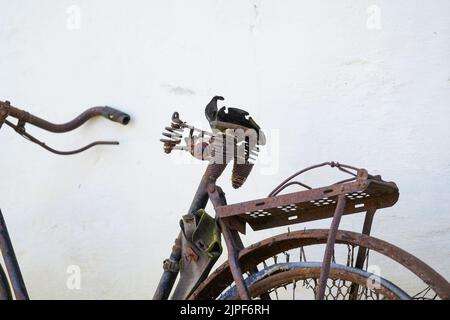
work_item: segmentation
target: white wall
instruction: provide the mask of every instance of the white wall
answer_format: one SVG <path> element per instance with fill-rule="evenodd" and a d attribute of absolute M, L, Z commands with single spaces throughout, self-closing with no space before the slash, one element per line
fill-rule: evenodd
<path fill-rule="evenodd" d="M 22 139 L 6 126 L 0 134 L 2 179 L 0 187 L 0 202 L 32 298 L 151 298 L 161 272 L 162 261 L 167 255 L 177 233 L 178 219 L 187 209 L 205 164 L 180 164 L 163 153 L 159 138 L 173 111 L 178 109 L 183 119 L 207 127 L 202 110 L 213 94 L 225 95 L 227 104 L 246 108 L 262 126 L 274 134 L 265 163 L 260 163 L 242 190 L 232 190 L 227 177 L 220 179 L 230 202 L 265 196 L 280 180 L 296 170 L 328 159 L 361 166 L 398 183 L 402 194 L 397 206 L 379 213 L 372 233 L 412 252 L 450 279 L 449 231 L 450 147 L 449 139 L 450 63 L 450 2 L 445 0 L 299 1 L 143 1 L 72 0 L 12 1 L 0 0 L 0 98 L 55 122 L 68 120 L 86 107 L 105 104 L 121 108 L 132 115 L 133 121 L 125 127 L 99 119 L 70 134 L 52 135 L 30 127 L 29 131 L 55 147 L 69 149 L 97 139 L 119 139 L 120 147 L 100 147 L 73 157 L 60 157 L 48 153 Z M 82 273 L 81 290 L 69 290 L 66 286 L 68 265 L 79 265 Z M 362 215 L 343 219 L 343 228 L 359 230 Z M 317 185 L 328 181 L 325 175 L 307 176 L 305 181 Z M 276 232 L 250 234 L 247 243 Z M 400 271 L 395 279 L 408 287 L 408 281 Z M 80 11 L 80 29 L 75 28 L 77 7 Z M 328 226 L 329 220 L 305 226 Z M 376 9 L 382 10 L 377 21 Z"/>

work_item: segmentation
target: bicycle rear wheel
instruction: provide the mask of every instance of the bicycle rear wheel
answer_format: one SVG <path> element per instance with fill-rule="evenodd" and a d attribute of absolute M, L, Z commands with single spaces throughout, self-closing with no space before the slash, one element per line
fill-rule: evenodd
<path fill-rule="evenodd" d="M 450 299 L 450 285 L 447 280 L 440 275 L 432 268 L 419 259 L 407 252 L 385 241 L 369 236 L 349 231 L 337 231 L 335 252 L 339 252 L 341 246 L 344 250 L 348 249 L 348 254 L 344 253 L 341 258 L 347 255 L 347 261 L 340 263 L 352 268 L 355 266 L 354 252 L 362 248 L 372 255 L 379 255 L 384 259 L 380 266 L 383 273 L 383 277 L 391 279 L 397 279 L 397 277 L 385 276 L 391 270 L 406 270 L 401 275 L 407 277 L 406 281 L 402 281 L 403 284 L 418 283 L 414 288 L 401 288 L 414 299 Z M 280 262 L 280 257 L 285 256 L 285 262 L 292 262 L 293 254 L 300 257 L 302 263 L 302 252 L 305 248 L 318 245 L 323 247 L 327 240 L 329 229 L 316 229 L 290 232 L 266 239 L 250 246 L 242 250 L 239 255 L 239 260 L 242 272 L 249 277 L 271 264 L 276 264 Z M 189 299 L 216 299 L 233 286 L 233 280 L 227 261 L 210 275 L 196 290 Z M 368 265 L 363 268 L 367 271 Z M 336 257 L 333 262 L 340 259 Z"/>
<path fill-rule="evenodd" d="M 249 293 L 252 299 L 257 299 L 269 295 L 271 300 L 278 299 L 291 299 L 295 300 L 312 299 L 316 296 L 317 285 L 320 275 L 322 264 L 321 262 L 292 262 L 272 265 L 246 278 L 246 284 L 249 289 Z M 408 300 L 412 298 L 401 289 L 389 281 L 372 273 L 359 269 L 337 264 L 332 264 L 326 288 L 325 295 L 325 300 L 343 300 L 350 299 L 352 285 L 358 285 L 358 291 L 354 298 L 357 300 Z M 222 300 L 237 300 L 238 296 L 236 288 L 232 287 L 218 298 Z"/>

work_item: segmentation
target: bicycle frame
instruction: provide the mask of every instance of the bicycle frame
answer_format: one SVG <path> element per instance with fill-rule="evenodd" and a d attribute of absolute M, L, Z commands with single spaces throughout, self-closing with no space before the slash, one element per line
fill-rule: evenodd
<path fill-rule="evenodd" d="M 398 201 L 399 193 L 396 183 L 383 181 L 379 175 L 375 176 L 369 175 L 367 170 L 333 162 L 326 162 L 306 168 L 290 176 L 279 185 L 265 198 L 228 205 L 223 190 L 215 183 L 229 162 L 233 161 L 232 187 L 239 188 L 248 176 L 253 165 L 251 160 L 255 160 L 260 146 L 265 144 L 264 132 L 259 131 L 255 134 L 250 131 L 260 128 L 245 110 L 229 108 L 227 113 L 224 106 L 219 110 L 216 102 L 224 98 L 216 95 L 205 108 L 205 114 L 212 130 L 218 130 L 212 133 L 198 129 L 181 120 L 177 112 L 173 113 L 171 127 L 165 127 L 163 134 L 164 152 L 169 153 L 173 150 L 182 150 L 188 152 L 197 159 L 210 161 L 196 191 L 187 215 L 184 215 L 180 223 L 182 229 L 176 240 L 169 258 L 164 261 L 163 266 L 164 271 L 153 298 L 159 300 L 168 299 L 180 272 L 180 279 L 170 299 L 215 298 L 223 287 L 221 281 L 233 281 L 239 298 L 245 300 L 249 299 L 249 292 L 241 272 L 259 273 L 257 263 L 240 265 L 239 255 L 244 248 L 239 233 L 245 234 L 246 224 L 250 225 L 254 231 L 328 218 L 332 219 L 328 233 L 315 298 L 321 300 L 325 298 L 325 292 L 330 274 L 336 240 L 342 215 L 365 212 L 361 235 L 369 237 L 374 216 L 377 209 L 393 206 Z M 214 207 L 216 225 L 210 228 L 219 228 L 228 251 L 227 263 L 223 265 L 207 278 L 212 266 L 206 263 L 203 255 L 204 251 L 184 229 L 184 222 L 189 223 L 189 230 L 201 228 L 195 219 L 199 209 L 204 209 L 209 200 Z M 299 181 L 291 180 L 305 172 L 325 166 L 330 166 L 353 176 L 328 186 L 314 189 Z M 439 292 L 441 297 L 448 297 L 448 287 L 437 285 L 443 278 L 425 265 L 427 276 L 421 276 L 425 283 Z M 367 247 L 359 245 L 354 267 L 361 271 L 367 259 Z M 349 299 L 358 299 L 359 284 L 353 282 L 349 289 Z M 300 186 L 308 190 L 279 195 L 280 192 L 293 185 Z M 245 155 L 229 150 L 229 137 L 232 142 L 231 146 L 245 147 Z M 236 170 L 240 160 L 244 160 L 243 170 Z M 260 298 L 269 299 L 270 295 L 266 291 Z M 237 133 L 236 128 L 244 132 L 244 138 Z M 182 136 L 185 130 L 189 131 L 189 137 Z M 224 154 L 227 159 L 224 165 L 222 158 Z M 186 145 L 180 145 L 184 138 Z M 206 292 L 214 292 L 213 296 Z"/>
<path fill-rule="evenodd" d="M 0 209 L 0 251 L 2 254 L 14 294 L 17 300 L 28 300 L 29 298 L 23 278 L 11 241 L 4 218 Z M 6 274 L 0 264 L 0 300 L 12 299 L 12 293 L 9 287 Z"/>
<path fill-rule="evenodd" d="M 219 132 L 210 133 L 190 126 L 179 118 L 179 114 L 175 112 L 172 117 L 172 123 L 163 134 L 164 151 L 169 154 L 173 150 L 186 150 L 197 159 L 210 161 L 198 187 L 188 212 L 181 221 L 182 230 L 176 239 L 170 257 L 163 262 L 164 271 L 154 295 L 153 299 L 168 299 L 179 272 L 180 278 L 171 299 L 183 299 L 217 297 L 223 287 L 221 281 L 233 281 L 239 298 L 245 300 L 249 299 L 249 292 L 241 270 L 252 273 L 258 273 L 257 264 L 240 265 L 239 254 L 244 249 L 239 233 L 244 233 L 248 223 L 254 231 L 327 218 L 333 219 L 327 233 L 326 246 L 321 264 L 319 281 L 314 297 L 319 300 L 324 299 L 331 268 L 340 221 L 343 215 L 364 212 L 365 216 L 361 235 L 369 237 L 375 212 L 379 209 L 393 206 L 398 201 L 399 193 L 396 183 L 383 181 L 379 175 L 375 176 L 369 175 L 367 170 L 333 162 L 326 162 L 306 168 L 290 176 L 279 185 L 265 198 L 229 205 L 221 188 L 215 183 L 229 162 L 234 159 L 232 186 L 236 188 L 240 187 L 247 177 L 253 165 L 248 159 L 254 160 L 259 150 L 258 145 L 265 145 L 259 139 L 264 133 L 252 134 L 242 139 L 232 130 L 241 128 L 246 135 L 247 130 L 260 129 L 251 118 L 246 111 L 238 109 L 228 109 L 228 114 L 224 110 L 225 106 L 218 110 L 216 101 L 224 99 L 216 95 L 206 107 L 205 113 L 212 129 L 219 129 Z M 183 228 L 185 221 L 194 221 L 198 210 L 204 208 L 209 200 L 214 205 L 216 225 L 220 230 L 228 251 L 228 261 L 207 278 L 212 266 L 196 260 L 203 258 L 200 246 L 187 236 Z M 303 183 L 292 179 L 307 171 L 325 166 L 330 166 L 353 176 L 328 186 L 314 189 Z M 449 297 L 447 283 L 439 285 L 443 278 L 428 266 L 423 265 L 426 275 L 419 276 L 442 297 Z M 358 246 L 354 268 L 361 271 L 367 258 L 367 246 Z M 229 150 L 228 140 L 230 136 L 235 148 L 244 141 L 246 152 L 244 156 Z M 353 282 L 349 288 L 349 299 L 357 299 L 360 285 Z M 279 195 L 280 192 L 293 185 L 298 185 L 308 190 Z M 235 174 L 236 163 L 244 159 L 243 175 Z M 221 156 L 231 154 L 233 158 L 220 165 Z M 183 133 L 186 128 L 190 132 L 188 137 L 184 138 L 186 145 L 182 147 Z M 260 297 L 266 299 L 271 298 L 267 292 Z M 250 141 L 255 135 L 258 139 L 256 143 Z"/>

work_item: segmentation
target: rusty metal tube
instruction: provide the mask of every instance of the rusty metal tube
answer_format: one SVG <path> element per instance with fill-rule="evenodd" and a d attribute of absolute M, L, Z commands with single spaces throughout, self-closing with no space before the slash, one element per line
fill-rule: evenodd
<path fill-rule="evenodd" d="M 209 198 L 208 192 L 207 188 L 209 183 L 214 183 L 223 172 L 228 164 L 217 164 L 213 163 L 208 165 L 204 174 L 197 189 L 190 207 L 188 212 L 194 214 L 200 209 L 205 208 Z"/>
<path fill-rule="evenodd" d="M 368 209 L 366 213 L 362 231 L 362 234 L 366 235 L 370 235 L 371 228 L 376 210 L 377 208 L 373 207 Z M 363 269 L 364 263 L 366 259 L 367 248 L 359 247 L 355 264 L 355 268 Z M 356 300 L 358 293 L 359 287 L 357 284 L 353 283 L 350 288 L 349 300 Z"/>
<path fill-rule="evenodd" d="M 241 300 L 250 300 L 249 292 L 246 286 L 243 278 L 243 274 L 239 263 L 238 252 L 232 240 L 232 236 L 229 229 L 221 219 L 219 219 L 218 222 L 226 244 L 228 252 L 228 261 L 230 268 L 239 296 Z"/>
<path fill-rule="evenodd" d="M 326 166 L 335 167 L 339 170 L 349 174 L 356 177 L 356 174 L 351 172 L 346 169 L 350 169 L 356 171 L 357 171 L 361 170 L 355 167 L 344 164 L 341 164 L 337 162 L 332 161 L 330 162 L 324 162 L 316 165 L 310 166 L 297 172 L 290 176 L 281 183 L 274 189 L 271 192 L 267 197 L 271 197 L 279 193 L 282 189 L 280 191 L 280 188 L 284 187 L 284 185 L 294 178 L 308 171 L 318 168 Z M 347 181 L 348 180 L 346 178 L 346 180 L 337 183 L 341 183 Z M 353 180 L 353 178 L 349 181 Z"/>
<path fill-rule="evenodd" d="M 248 289 L 244 281 L 243 276 L 239 262 L 239 250 L 242 244 L 240 243 L 236 243 L 230 230 L 227 226 L 222 219 L 217 219 L 220 228 L 227 247 L 228 255 L 228 261 L 230 268 L 239 296 L 241 300 L 250 300 Z M 225 198 L 223 192 L 220 187 L 219 187 L 212 183 L 209 187 L 210 191 L 209 193 L 209 197 L 215 209 L 220 206 L 226 205 Z"/>
<path fill-rule="evenodd" d="M 363 225 L 362 234 L 366 235 L 370 235 L 372 225 L 375 212 L 377 208 L 373 207 L 368 209 L 366 213 L 365 218 Z M 359 247 L 356 260 L 355 267 L 361 269 L 363 268 L 363 265 L 366 257 L 366 253 L 367 249 L 363 247 Z"/>
<path fill-rule="evenodd" d="M 102 116 L 112 121 L 120 123 L 123 125 L 127 125 L 130 120 L 130 116 L 122 111 L 107 106 L 101 107 L 95 107 L 88 109 L 72 120 L 66 123 L 60 124 L 55 124 L 22 110 L 8 105 L 8 115 L 26 123 L 28 123 L 45 130 L 56 133 L 62 133 L 71 131 L 78 128 L 90 119 L 97 116 Z"/>
<path fill-rule="evenodd" d="M 23 279 L 17 259 L 14 251 L 4 219 L 2 214 L 0 210 L 0 248 L 11 283 L 13 288 L 14 294 L 17 300 L 27 300 L 29 299 L 25 284 Z"/>
<path fill-rule="evenodd" d="M 0 300 L 12 300 L 12 293 L 10 289 L 7 277 L 5 272 L 2 266 L 0 264 Z"/>
<path fill-rule="evenodd" d="M 159 282 L 156 290 L 153 297 L 153 300 L 166 300 L 168 299 L 176 279 L 178 275 L 178 272 L 171 271 L 169 270 L 165 270 L 162 275 Z M 181 258 L 181 251 L 176 249 L 174 245 L 169 260 L 174 263 L 178 263 Z M 175 242 L 181 241 L 181 234 L 180 232 Z"/>
<path fill-rule="evenodd" d="M 346 201 L 345 194 L 341 194 L 338 198 L 337 203 L 332 221 L 329 232 L 321 270 L 319 282 L 319 286 L 317 291 L 316 298 L 318 300 L 323 300 L 325 295 L 326 285 L 330 270 L 331 262 L 334 251 L 334 247 L 336 239 L 337 232 L 343 212 L 345 207 Z"/>

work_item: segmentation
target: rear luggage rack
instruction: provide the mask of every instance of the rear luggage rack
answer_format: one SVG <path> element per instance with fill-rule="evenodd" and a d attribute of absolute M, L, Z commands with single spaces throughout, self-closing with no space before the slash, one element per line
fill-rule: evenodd
<path fill-rule="evenodd" d="M 354 179 L 324 187 L 280 195 L 273 195 L 266 198 L 223 206 L 216 208 L 217 217 L 224 219 L 230 227 L 243 233 L 247 222 L 253 230 L 260 230 L 333 217 L 335 211 L 338 195 L 345 195 L 346 201 L 344 215 L 368 211 L 370 209 L 379 209 L 393 206 L 397 202 L 399 195 L 399 191 L 395 183 L 383 181 L 380 176 L 370 176 L 365 169 L 358 169 Z M 333 166 L 337 165 L 334 163 L 325 163 Z"/>

